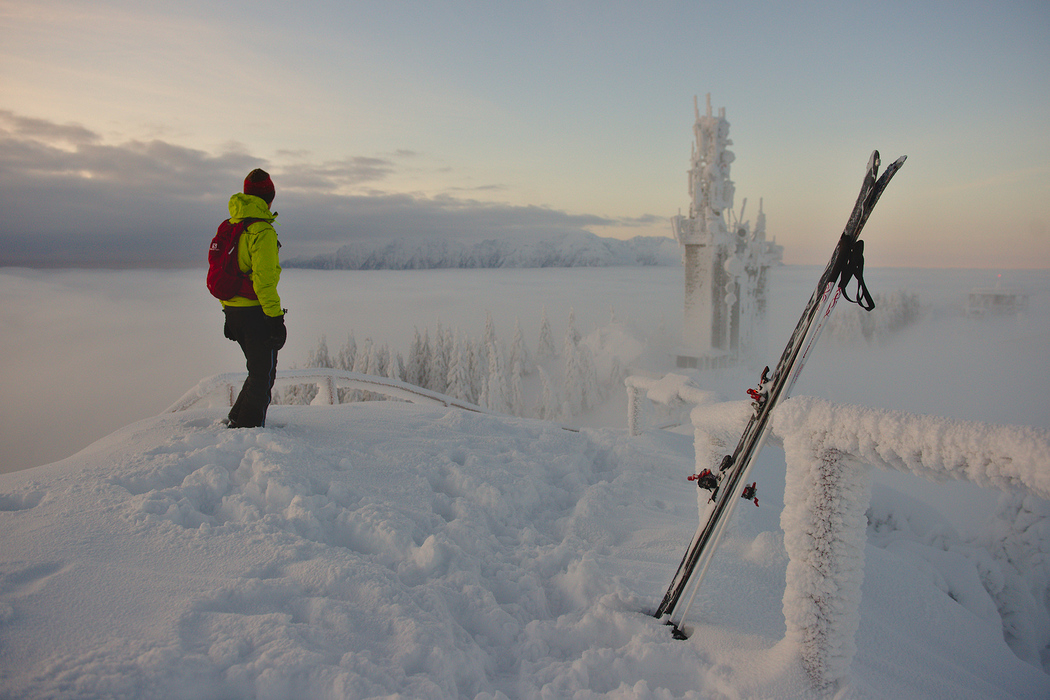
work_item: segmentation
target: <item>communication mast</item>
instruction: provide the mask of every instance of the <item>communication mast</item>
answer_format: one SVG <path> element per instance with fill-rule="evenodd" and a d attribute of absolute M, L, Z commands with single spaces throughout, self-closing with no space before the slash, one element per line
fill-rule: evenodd
<path fill-rule="evenodd" d="M 765 218 L 760 199 L 759 211 L 753 232 L 750 223 L 743 221 L 746 199 L 738 216 L 733 212 L 735 187 L 730 177 L 730 167 L 736 156 L 730 151 L 729 126 L 723 107 L 715 117 L 708 94 L 706 114 L 702 115 L 694 97 L 694 142 L 688 180 L 690 200 L 689 216 L 673 216 L 671 222 L 675 237 L 683 248 L 684 278 L 684 306 L 683 345 L 677 359 L 678 366 L 704 368 L 727 366 L 746 357 L 760 341 L 766 303 L 766 278 L 768 268 L 781 262 L 784 248 L 766 239 Z"/>

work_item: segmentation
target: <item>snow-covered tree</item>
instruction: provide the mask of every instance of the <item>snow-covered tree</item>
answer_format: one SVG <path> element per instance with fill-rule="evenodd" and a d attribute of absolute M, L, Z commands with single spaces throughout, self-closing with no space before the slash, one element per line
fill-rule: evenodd
<path fill-rule="evenodd" d="M 481 383 L 477 401 L 478 405 L 484 408 L 490 408 L 489 391 L 489 386 L 488 377 L 481 377 Z"/>
<path fill-rule="evenodd" d="M 445 334 L 439 323 L 437 333 L 431 346 L 430 359 L 428 366 L 428 380 L 426 388 L 439 393 L 445 393 L 447 388 L 447 380 L 449 360 L 449 354 L 445 346 Z"/>
<path fill-rule="evenodd" d="M 431 349 L 431 344 L 429 334 L 429 328 L 424 328 L 420 352 L 420 372 L 419 381 L 417 385 L 424 388 L 428 387 L 430 383 L 430 377 L 432 369 L 431 365 L 433 360 Z"/>
<path fill-rule="evenodd" d="M 368 374 L 369 358 L 372 348 L 373 343 L 371 338 L 366 338 L 362 343 L 357 352 L 354 365 L 352 369 L 353 373 Z"/>
<path fill-rule="evenodd" d="M 522 369 L 520 360 L 513 360 L 511 370 L 509 392 L 509 411 L 511 415 L 520 416 L 525 416 L 526 410 L 524 396 L 524 390 L 522 378 Z"/>
<path fill-rule="evenodd" d="M 564 373 L 562 385 L 563 389 L 563 413 L 567 413 L 566 418 L 578 414 L 584 408 L 585 380 L 584 368 L 582 366 L 577 334 L 574 327 L 570 325 L 563 343 L 563 351 Z"/>
<path fill-rule="evenodd" d="M 423 342 L 418 328 L 414 328 L 414 335 L 410 349 L 406 371 L 405 381 L 416 386 L 422 386 L 423 366 L 424 361 L 423 354 Z"/>
<path fill-rule="evenodd" d="M 560 400 L 557 393 L 552 384 L 549 376 L 544 367 L 537 365 L 542 384 L 542 391 L 537 413 L 539 418 L 545 420 L 554 420 L 559 417 L 560 407 Z"/>
<path fill-rule="evenodd" d="M 459 333 L 456 334 L 447 375 L 446 392 L 454 398 L 463 400 L 472 401 L 469 377 L 469 352 L 461 338 Z"/>
<path fill-rule="evenodd" d="M 485 389 L 487 370 L 488 365 L 484 346 L 481 341 L 477 342 L 467 341 L 469 345 L 470 355 L 470 366 L 469 377 L 471 393 L 474 401 L 480 405 L 484 405 L 482 402 Z"/>
<path fill-rule="evenodd" d="M 514 337 L 512 343 L 509 361 L 512 369 L 516 363 L 520 364 L 520 370 L 523 376 L 531 375 L 532 369 L 531 362 L 521 327 L 520 320 L 516 319 Z"/>
<path fill-rule="evenodd" d="M 573 344 L 578 345 L 582 337 L 576 327 L 576 321 L 574 308 L 570 306 L 567 333 L 567 337 L 571 337 Z"/>
<path fill-rule="evenodd" d="M 496 412 L 505 413 L 509 412 L 509 390 L 507 384 L 507 375 L 502 351 L 494 337 L 488 344 L 489 371 L 486 383 L 486 407 Z"/>
<path fill-rule="evenodd" d="M 371 353 L 373 344 L 371 338 L 366 338 L 358 349 L 352 371 L 361 374 L 368 374 L 369 366 L 369 357 Z M 370 393 L 359 390 L 350 390 L 347 401 L 361 401 L 370 400 Z"/>
<path fill-rule="evenodd" d="M 486 312 L 486 320 L 483 340 L 486 347 L 491 343 L 496 342 L 496 333 L 495 326 L 491 312 Z"/>
<path fill-rule="evenodd" d="M 557 355 L 551 327 L 544 307 L 542 311 L 540 330 L 537 352 L 537 360 L 542 361 L 552 359 Z"/>
<path fill-rule="evenodd" d="M 449 327 L 445 329 L 445 344 L 450 364 L 451 362 L 452 355 L 455 349 L 456 341 L 456 337 L 459 332 L 458 329 L 454 329 Z"/>
<path fill-rule="evenodd" d="M 404 361 L 401 353 L 396 353 L 396 355 L 392 356 L 387 370 L 387 376 L 388 378 L 400 381 L 404 381 L 405 371 Z"/>
<path fill-rule="evenodd" d="M 454 335 L 451 328 L 445 327 L 441 333 L 441 343 L 444 360 L 444 365 L 446 369 L 445 375 L 442 380 L 443 386 L 442 392 L 447 390 L 447 368 L 451 365 L 455 342 Z"/>
<path fill-rule="evenodd" d="M 352 332 L 347 334 L 346 343 L 336 356 L 330 353 L 324 336 L 309 357 L 307 366 L 340 368 L 355 372 L 404 381 L 502 412 L 525 416 L 539 414 L 548 419 L 568 418 L 596 407 L 608 394 L 606 385 L 598 379 L 592 337 L 584 342 L 577 328 L 574 309 L 569 309 L 567 330 L 560 351 L 556 350 L 547 313 L 544 307 L 541 312 L 540 339 L 534 358 L 525 340 L 520 319 L 515 319 L 514 338 L 509 346 L 499 341 L 492 312 L 486 312 L 483 336 L 472 340 L 469 336 L 439 323 L 436 331 L 423 327 L 415 328 L 407 361 L 387 345 L 378 344 L 368 337 L 358 344 Z M 309 403 L 312 388 L 305 386 L 286 390 L 276 400 L 286 403 Z M 535 397 L 539 386 L 532 387 L 527 377 L 540 365 L 535 361 L 541 358 L 547 362 L 545 375 L 532 383 L 543 385 L 539 404 L 525 405 L 526 396 Z M 339 402 L 369 400 L 379 396 L 365 390 L 339 389 Z M 615 357 L 608 380 L 616 385 L 622 382 L 624 371 Z M 552 371 L 550 360 L 557 357 L 561 366 Z M 603 346 L 603 340 L 599 338 L 596 345 Z"/>
<path fill-rule="evenodd" d="M 388 374 L 388 368 L 390 360 L 390 350 L 388 345 L 385 344 L 376 351 L 375 362 L 370 368 L 373 375 L 379 377 L 386 377 Z"/>
<path fill-rule="evenodd" d="M 332 368 L 334 364 L 330 356 L 327 344 L 326 337 L 322 335 L 317 346 L 308 360 L 307 368 Z"/>
<path fill-rule="evenodd" d="M 336 358 L 335 365 L 339 369 L 347 371 L 351 371 L 353 366 L 357 350 L 356 342 L 352 332 L 348 334 L 347 339 L 344 345 L 340 350 Z"/>

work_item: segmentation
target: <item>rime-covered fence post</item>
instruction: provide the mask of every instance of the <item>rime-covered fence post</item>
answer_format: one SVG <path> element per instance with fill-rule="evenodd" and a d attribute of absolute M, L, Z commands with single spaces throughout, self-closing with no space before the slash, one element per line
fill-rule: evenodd
<path fill-rule="evenodd" d="M 803 666 L 819 691 L 831 691 L 846 679 L 856 649 L 855 636 L 859 625 L 866 533 L 866 511 L 870 502 L 871 486 L 870 468 L 853 457 L 799 432 L 784 437 L 784 446 L 787 464 L 785 506 L 781 519 L 789 559 L 783 605 L 788 639 L 794 641 Z"/>
<path fill-rule="evenodd" d="M 718 395 L 714 392 L 700 389 L 689 377 L 671 373 L 659 379 L 632 375 L 625 378 L 624 382 L 627 391 L 628 409 L 628 431 L 633 436 L 639 435 L 641 431 L 642 396 L 655 404 L 670 407 L 674 407 L 687 404 L 695 406 L 706 405 L 717 401 Z"/>
<path fill-rule="evenodd" d="M 334 379 L 331 375 L 325 375 L 318 378 L 316 384 L 318 392 L 314 399 L 311 401 L 311 405 L 333 405 L 338 403 L 338 394 Z"/>
<path fill-rule="evenodd" d="M 628 408 L 627 409 L 628 431 L 631 436 L 635 436 L 639 435 L 641 431 L 639 427 L 639 413 L 641 409 L 639 397 L 639 388 L 630 382 L 625 380 L 625 384 L 627 393 Z"/>
<path fill-rule="evenodd" d="M 1028 426 L 996 425 L 832 403 L 807 396 L 787 400 L 776 408 L 774 433 L 782 438 L 788 467 L 784 509 L 781 519 L 789 561 L 783 606 L 788 638 L 795 642 L 803 664 L 821 691 L 832 691 L 845 680 L 855 650 L 855 636 L 859 621 L 866 532 L 866 511 L 870 502 L 871 480 L 870 467 L 901 471 L 937 481 L 951 478 L 1008 490 L 1021 489 L 1039 498 L 1050 499 L 1050 430 Z"/>

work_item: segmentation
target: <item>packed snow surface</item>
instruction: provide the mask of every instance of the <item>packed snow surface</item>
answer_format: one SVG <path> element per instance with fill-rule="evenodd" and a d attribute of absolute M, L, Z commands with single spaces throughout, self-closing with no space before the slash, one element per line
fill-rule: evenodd
<path fill-rule="evenodd" d="M 567 430 L 551 423 L 395 402 L 368 402 L 327 407 L 274 406 L 267 429 L 227 430 L 219 408 L 189 410 L 140 421 L 55 464 L 0 476 L 0 690 L 9 697 L 331 698 L 810 697 L 812 693 L 785 628 L 781 610 L 787 558 L 778 522 L 783 505 L 783 453 L 768 449 L 755 474 L 767 489 L 762 507 L 738 516 L 706 580 L 684 643 L 648 614 L 662 594 L 695 523 L 692 435 L 656 430 L 631 438 L 625 430 Z M 922 555 L 870 547 L 851 684 L 841 697 L 946 698 L 1049 697 L 1050 677 L 1009 650 L 993 608 L 962 605 L 942 590 Z"/>

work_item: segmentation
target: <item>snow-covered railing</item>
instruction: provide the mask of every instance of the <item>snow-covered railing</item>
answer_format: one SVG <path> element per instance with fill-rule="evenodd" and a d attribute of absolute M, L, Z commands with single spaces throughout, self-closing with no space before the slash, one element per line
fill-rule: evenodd
<path fill-rule="evenodd" d="M 311 405 L 330 405 L 339 403 L 339 389 L 360 390 L 414 403 L 435 404 L 477 412 L 485 411 L 476 405 L 397 380 L 328 368 L 314 368 L 309 369 L 277 371 L 274 390 L 301 385 L 316 385 L 318 392 Z M 246 376 L 246 372 L 218 374 L 204 379 L 166 410 L 169 414 L 203 404 L 207 406 L 232 406 Z"/>
<path fill-rule="evenodd" d="M 631 435 L 638 435 L 641 431 L 640 421 L 643 395 L 651 403 L 670 408 L 686 405 L 698 406 L 712 403 L 720 400 L 717 393 L 700 389 L 687 375 L 669 374 L 659 379 L 640 376 L 628 376 L 625 380 L 628 398 L 628 430 Z"/>
<path fill-rule="evenodd" d="M 867 510 L 871 494 L 871 466 L 912 473 L 937 482 L 949 479 L 967 480 L 983 486 L 1024 490 L 1043 499 L 1050 499 L 1050 431 L 1026 426 L 1004 426 L 838 404 L 812 398 L 795 398 L 784 402 L 774 413 L 774 433 L 782 438 L 787 462 L 785 506 L 781 519 L 789 561 L 783 605 L 788 637 L 796 642 L 802 662 L 818 690 L 829 691 L 846 678 L 854 653 L 863 578 Z"/>

